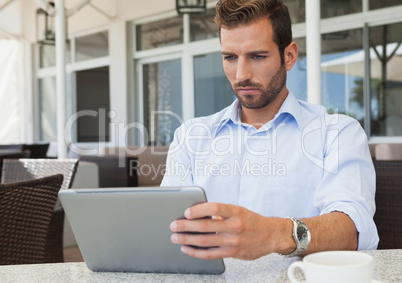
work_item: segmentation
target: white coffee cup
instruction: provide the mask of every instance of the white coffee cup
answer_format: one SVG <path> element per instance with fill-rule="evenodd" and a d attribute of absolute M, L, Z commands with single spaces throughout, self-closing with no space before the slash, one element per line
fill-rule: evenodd
<path fill-rule="evenodd" d="M 368 283 L 372 282 L 373 272 L 373 257 L 364 253 L 356 251 L 327 251 L 310 254 L 304 257 L 302 261 L 293 262 L 288 269 L 288 276 L 292 283 L 301 282 L 295 276 L 295 272 L 296 268 L 300 268 L 304 273 L 307 283 L 320 283 L 324 282 L 329 283 Z"/>

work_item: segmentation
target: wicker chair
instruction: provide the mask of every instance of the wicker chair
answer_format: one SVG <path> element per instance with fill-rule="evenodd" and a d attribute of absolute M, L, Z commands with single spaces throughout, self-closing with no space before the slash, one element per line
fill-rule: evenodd
<path fill-rule="evenodd" d="M 48 143 L 43 143 L 39 144 L 23 144 L 22 147 L 22 151 L 28 150 L 30 151 L 30 155 L 29 158 L 46 158 L 47 156 L 47 152 L 49 148 L 50 144 Z"/>
<path fill-rule="evenodd" d="M 57 198 L 58 191 L 60 190 L 63 180 L 63 175 L 59 174 L 52 176 L 29 181 L 5 184 L 0 184 L 0 265 L 46 263 L 46 244 L 48 233 L 48 228 L 51 220 L 52 214 Z"/>
<path fill-rule="evenodd" d="M 72 159 L 61 160 L 57 159 L 5 159 L 3 163 L 2 183 L 8 183 L 26 180 L 30 180 L 44 177 L 56 174 L 62 174 L 65 178 L 60 189 L 66 189 L 71 188 L 78 164 L 78 159 Z M 57 200 L 52 216 L 51 222 L 49 226 L 48 236 L 46 246 L 45 262 L 52 263 L 64 261 L 63 252 L 63 240 L 64 218 L 65 214 L 63 209 L 59 200 Z"/>
<path fill-rule="evenodd" d="M 402 161 L 384 161 L 374 160 L 374 164 L 376 172 L 376 212 L 374 218 L 378 231 L 380 239 L 378 249 L 402 249 Z"/>
<path fill-rule="evenodd" d="M 9 152 L 2 152 L 0 155 L 0 178 L 2 174 L 3 159 L 13 159 L 26 158 L 30 157 L 30 151 L 28 150 L 24 150 L 26 151 L 19 151 L 21 152 L 16 151 L 16 152 L 11 151 Z"/>

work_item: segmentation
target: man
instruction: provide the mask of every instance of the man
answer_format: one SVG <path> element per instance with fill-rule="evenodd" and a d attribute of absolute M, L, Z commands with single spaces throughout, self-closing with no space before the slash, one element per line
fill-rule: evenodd
<path fill-rule="evenodd" d="M 337 250 L 376 249 L 378 241 L 377 231 L 373 219 L 375 208 L 375 174 L 368 148 L 365 134 L 357 121 L 342 115 L 328 115 L 323 107 L 296 100 L 293 94 L 286 87 L 286 74 L 296 62 L 298 49 L 296 43 L 292 41 L 290 16 L 287 9 L 280 0 L 222 0 L 217 4 L 215 21 L 219 28 L 224 71 L 237 98 L 233 104 L 220 112 L 208 117 L 197 118 L 185 123 L 177 130 L 168 154 L 167 171 L 161 186 L 195 185 L 204 188 L 209 202 L 191 207 L 185 211 L 186 220 L 177 220 L 171 223 L 172 242 L 182 245 L 181 251 L 191 256 L 206 259 L 229 257 L 252 260 L 271 253 L 295 256 L 326 250 Z M 181 232 L 201 232 L 206 234 L 183 233 Z"/>

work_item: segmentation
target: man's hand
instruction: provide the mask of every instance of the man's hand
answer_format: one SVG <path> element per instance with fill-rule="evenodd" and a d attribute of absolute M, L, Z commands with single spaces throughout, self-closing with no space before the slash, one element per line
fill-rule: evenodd
<path fill-rule="evenodd" d="M 173 221 L 170 226 L 171 230 L 176 233 L 172 234 L 171 239 L 173 243 L 182 244 L 181 251 L 193 257 L 208 259 L 213 259 L 227 257 L 231 257 L 248 260 L 256 259 L 260 257 L 273 252 L 290 253 L 295 249 L 295 244 L 292 238 L 292 224 L 290 220 L 279 218 L 267 218 L 239 206 L 216 203 L 204 203 L 191 207 L 184 212 L 187 219 Z M 182 232 L 193 232 L 210 233 L 204 234 L 180 233 Z M 198 248 L 192 246 L 205 247 L 212 247 L 207 249 Z"/>

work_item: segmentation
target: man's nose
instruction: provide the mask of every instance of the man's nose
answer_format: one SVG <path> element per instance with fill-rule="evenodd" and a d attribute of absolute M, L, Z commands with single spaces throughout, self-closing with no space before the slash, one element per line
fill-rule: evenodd
<path fill-rule="evenodd" d="M 241 81 L 250 80 L 252 77 L 252 69 L 251 62 L 243 58 L 238 60 L 237 70 L 236 75 L 236 81 Z"/>

